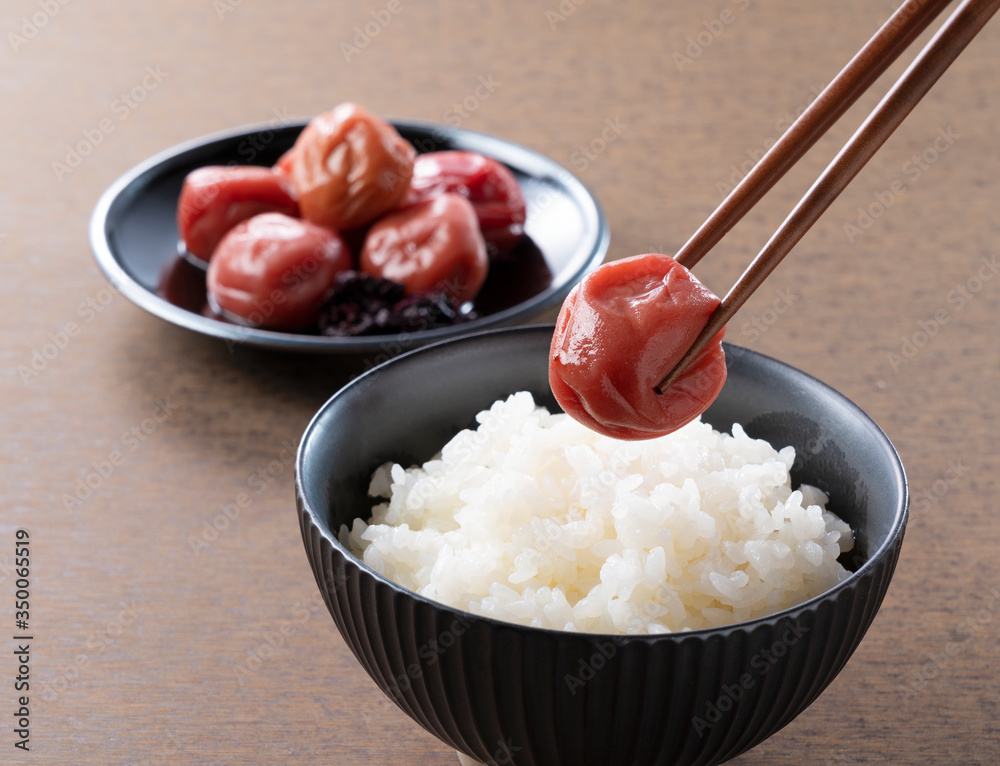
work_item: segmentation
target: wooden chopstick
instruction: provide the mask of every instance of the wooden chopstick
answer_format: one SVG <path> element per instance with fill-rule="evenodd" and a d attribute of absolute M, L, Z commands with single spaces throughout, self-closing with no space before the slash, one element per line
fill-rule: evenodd
<path fill-rule="evenodd" d="M 952 0 L 907 0 L 894 13 L 734 188 L 720 205 L 673 257 L 689 270 L 722 239 L 729 231 L 785 174 L 931 23 Z"/>
<path fill-rule="evenodd" d="M 803 197 L 715 310 L 691 347 L 656 388 L 657 393 L 663 393 L 725 325 L 850 182 L 1000 7 L 1000 0 L 964 0 L 934 36 Z"/>

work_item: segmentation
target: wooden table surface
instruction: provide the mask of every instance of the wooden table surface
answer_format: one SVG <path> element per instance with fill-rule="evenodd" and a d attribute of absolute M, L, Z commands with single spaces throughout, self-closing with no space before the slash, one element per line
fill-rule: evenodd
<path fill-rule="evenodd" d="M 0 15 L 2 126 L 0 374 L 3 437 L 0 441 L 0 711 L 0 763 L 50 764 L 291 764 L 452 766 L 457 756 L 390 705 L 352 657 L 322 604 L 304 554 L 294 508 L 291 456 L 309 417 L 357 368 L 337 359 L 267 353 L 199 336 L 150 316 L 110 288 L 89 251 L 87 223 L 99 194 L 131 166 L 174 144 L 229 127 L 313 115 L 350 99 L 388 116 L 459 124 L 524 144 L 565 165 L 591 188 L 605 208 L 613 234 L 609 258 L 677 249 L 758 157 L 894 9 L 890 0 L 667 3 L 566 0 L 535 4 L 372 0 L 356 3 L 177 0 L 130 4 L 99 0 L 9 0 Z M 914 501 L 903 553 L 885 603 L 859 650 L 829 689 L 791 725 L 735 762 L 742 764 L 988 764 L 1000 758 L 1000 526 L 997 521 L 1000 220 L 1000 96 L 1000 22 L 994 19 L 728 328 L 728 340 L 786 360 L 836 387 L 870 413 L 894 441 L 907 469 Z M 714 291 L 723 293 L 905 65 L 898 62 L 695 272 Z M 30 534 L 30 691 L 16 692 L 15 540 L 19 528 Z M 14 748 L 20 695 L 29 696 L 29 753 Z"/>

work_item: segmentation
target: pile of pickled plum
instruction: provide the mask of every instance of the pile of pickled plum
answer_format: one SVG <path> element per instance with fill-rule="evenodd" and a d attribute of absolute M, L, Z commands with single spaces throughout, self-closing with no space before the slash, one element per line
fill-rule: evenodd
<path fill-rule="evenodd" d="M 473 152 L 443 151 L 420 154 L 387 122 L 354 103 L 345 103 L 313 119 L 274 166 L 209 166 L 190 172 L 183 183 L 178 205 L 178 229 L 188 258 L 206 263 L 209 305 L 216 313 L 235 322 L 264 329 L 334 335 L 356 335 L 414 331 L 451 324 L 468 317 L 467 307 L 485 282 L 492 254 L 512 247 L 522 235 L 527 210 L 521 190 L 511 170 L 495 160 Z"/>
<path fill-rule="evenodd" d="M 274 166 L 214 166 L 199 168 L 185 178 L 178 205 L 178 228 L 188 259 L 207 263 L 208 306 L 219 316 L 257 328 L 338 336 L 411 332 L 446 326 L 470 317 L 468 307 L 483 286 L 493 255 L 514 249 L 522 235 L 527 206 L 517 180 L 505 165 L 477 153 L 461 151 L 418 153 L 390 124 L 354 103 L 345 103 L 312 120 Z M 664 395 L 654 390 L 699 333 L 720 300 L 671 257 L 654 253 L 604 264 L 575 287 L 562 306 L 549 354 L 549 384 L 565 412 L 594 430 L 619 439 L 650 439 L 674 431 L 698 416 L 717 395 L 727 377 L 721 331 Z"/>

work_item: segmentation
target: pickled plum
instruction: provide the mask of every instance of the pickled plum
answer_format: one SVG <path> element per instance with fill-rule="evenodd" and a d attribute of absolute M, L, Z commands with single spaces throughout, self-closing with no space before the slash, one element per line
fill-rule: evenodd
<path fill-rule="evenodd" d="M 314 327 L 318 321 L 325 296 L 333 286 L 339 273 L 352 268 L 352 258 L 344 242 L 336 232 L 306 221 L 275 213 L 256 216 L 237 225 L 220 242 L 210 263 L 207 276 L 208 293 L 220 309 L 254 326 L 270 329 L 293 331 Z"/>
<path fill-rule="evenodd" d="M 390 124 L 356 104 L 345 103 L 311 121 L 301 133 L 289 155 L 281 158 L 279 168 L 289 170 L 299 198 L 302 217 L 314 223 L 341 231 L 369 224 L 396 205 L 408 191 L 416 151 Z"/>
<path fill-rule="evenodd" d="M 470 201 L 475 209 L 481 230 L 487 243 L 502 249 L 510 248 L 521 235 L 526 217 L 526 204 L 520 187 L 512 172 L 500 162 L 478 153 L 466 151 L 439 151 L 421 155 L 416 158 L 409 190 L 401 203 L 405 205 L 427 200 L 444 193 L 453 193 L 464 197 Z"/>
<path fill-rule="evenodd" d="M 273 166 L 272 170 L 287 179 L 289 183 L 292 183 L 292 162 L 294 155 L 294 147 L 284 152 L 281 157 L 277 160 Z"/>
<path fill-rule="evenodd" d="M 462 197 L 452 194 L 443 194 L 429 200 L 417 203 L 385 216 L 373 225 L 365 241 L 360 260 L 360 269 L 368 274 L 402 283 L 408 295 L 440 289 L 460 304 L 475 297 L 486 278 L 488 263 L 485 245 L 472 204 Z"/>
<path fill-rule="evenodd" d="M 625 440 L 649 439 L 672 432 L 700 415 L 717 396 L 726 378 L 725 355 L 721 345 L 724 329 L 715 337 L 673 385 L 660 395 L 654 389 L 692 344 L 720 300 L 679 263 L 666 255 L 650 254 L 609 262 L 583 279 L 568 295 L 560 312 L 549 355 L 549 383 L 558 402 L 568 414 L 599 433 Z"/>
<path fill-rule="evenodd" d="M 225 234 L 239 223 L 261 213 L 276 212 L 292 216 L 298 216 L 298 206 L 294 191 L 286 179 L 269 168 L 253 166 L 206 166 L 193 171 L 186 176 L 179 197 L 177 218 L 179 233 L 189 253 L 204 261 L 209 261 L 216 247 Z"/>

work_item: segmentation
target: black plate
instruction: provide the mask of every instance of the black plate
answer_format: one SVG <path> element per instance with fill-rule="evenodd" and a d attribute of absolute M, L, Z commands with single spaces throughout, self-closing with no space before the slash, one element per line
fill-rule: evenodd
<path fill-rule="evenodd" d="M 280 332 L 239 326 L 212 316 L 205 308 L 204 273 L 177 256 L 176 208 L 181 185 L 188 172 L 203 165 L 245 164 L 271 165 L 292 145 L 307 121 L 281 126 L 258 125 L 196 139 L 163 152 L 138 165 L 116 181 L 101 197 L 91 219 L 90 238 L 97 262 L 113 285 L 135 304 L 172 324 L 229 341 L 282 350 L 316 353 L 367 353 L 393 348 L 408 348 L 496 326 L 523 322 L 558 304 L 582 277 L 602 263 L 611 239 L 605 217 L 594 196 L 565 168 L 538 153 L 494 137 L 462 129 L 426 123 L 392 121 L 397 130 L 421 152 L 456 149 L 480 152 L 509 166 L 521 184 L 528 205 L 526 232 L 515 258 L 495 262 L 474 307 L 478 318 L 450 327 L 407 334 L 344 338 Z"/>

